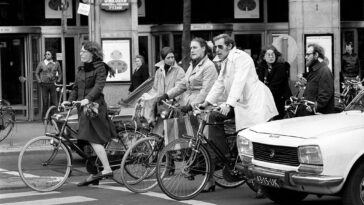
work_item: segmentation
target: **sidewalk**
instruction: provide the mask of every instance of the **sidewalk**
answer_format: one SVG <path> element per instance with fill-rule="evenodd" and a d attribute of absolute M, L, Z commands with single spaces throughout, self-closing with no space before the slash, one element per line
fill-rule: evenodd
<path fill-rule="evenodd" d="M 0 155 L 1 153 L 12 152 L 20 152 L 20 149 L 31 139 L 38 136 L 44 135 L 44 126 L 42 122 L 42 121 L 23 121 L 19 122 L 16 122 L 11 134 L 3 141 L 0 144 Z"/>

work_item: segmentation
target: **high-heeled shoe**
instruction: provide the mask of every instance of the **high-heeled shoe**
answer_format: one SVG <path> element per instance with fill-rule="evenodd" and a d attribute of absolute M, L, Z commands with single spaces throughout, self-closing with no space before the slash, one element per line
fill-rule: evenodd
<path fill-rule="evenodd" d="M 83 186 L 87 186 L 91 184 L 94 185 L 99 185 L 99 179 L 90 179 L 92 180 L 85 179 L 85 180 L 77 184 L 77 186 L 81 187 Z"/>
<path fill-rule="evenodd" d="M 216 187 L 215 183 L 208 182 L 202 191 L 201 190 L 202 193 L 213 192 L 215 191 L 215 187 Z"/>

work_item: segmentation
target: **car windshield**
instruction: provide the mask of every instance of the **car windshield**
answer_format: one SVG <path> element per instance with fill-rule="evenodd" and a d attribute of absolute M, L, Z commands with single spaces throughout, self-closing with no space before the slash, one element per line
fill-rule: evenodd
<path fill-rule="evenodd" d="M 355 110 L 359 110 L 364 112 L 364 90 L 362 90 L 353 100 L 345 109 L 345 111 Z"/>

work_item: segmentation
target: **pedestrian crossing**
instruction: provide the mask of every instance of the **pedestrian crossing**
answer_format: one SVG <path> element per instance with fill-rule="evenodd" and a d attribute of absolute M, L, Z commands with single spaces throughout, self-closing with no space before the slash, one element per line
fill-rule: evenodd
<path fill-rule="evenodd" d="M 98 199 L 81 196 L 58 197 L 53 196 L 61 193 L 59 192 L 40 192 L 30 191 L 28 192 L 8 193 L 4 194 L 0 194 L 0 205 L 52 205 L 71 204 L 85 202 L 94 201 Z M 45 199 L 28 200 L 27 197 L 41 196 L 44 195 L 49 195 L 52 197 Z M 14 198 L 18 199 L 18 202 L 1 203 L 5 200 L 10 199 L 14 199 Z"/>
<path fill-rule="evenodd" d="M 22 192 L 6 193 L 0 194 L 0 205 L 54 205 L 73 204 L 89 202 L 96 201 L 100 199 L 91 197 L 76 195 L 66 196 L 56 196 L 63 193 L 59 191 L 45 192 L 29 191 Z M 133 193 L 126 188 L 121 186 L 113 186 L 117 183 L 113 182 L 103 182 L 96 186 L 92 186 L 92 188 L 121 192 L 128 193 Z M 159 192 L 150 191 L 150 192 L 139 194 L 150 197 L 164 201 L 170 201 L 168 204 L 176 201 L 170 198 L 164 194 Z M 187 200 L 185 201 L 179 201 L 178 204 L 197 205 L 214 205 L 216 204 L 197 200 Z M 76 182 L 72 182 L 71 184 L 76 184 Z"/>

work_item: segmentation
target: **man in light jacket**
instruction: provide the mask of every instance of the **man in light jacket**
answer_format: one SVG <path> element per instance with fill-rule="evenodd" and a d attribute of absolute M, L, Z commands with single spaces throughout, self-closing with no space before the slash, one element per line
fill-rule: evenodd
<path fill-rule="evenodd" d="M 220 34 L 213 39 L 216 49 L 216 56 L 214 60 L 215 62 L 217 60 L 221 62 L 221 70 L 217 80 L 210 91 L 204 102 L 200 107 L 205 107 L 211 104 L 215 104 L 222 98 L 226 101 L 220 105 L 220 113 L 228 118 L 235 115 L 236 130 L 238 131 L 256 124 L 265 122 L 272 118 L 278 114 L 273 97 L 268 87 L 265 86 L 258 78 L 252 58 L 246 53 L 235 48 L 235 42 L 228 34 Z"/>

